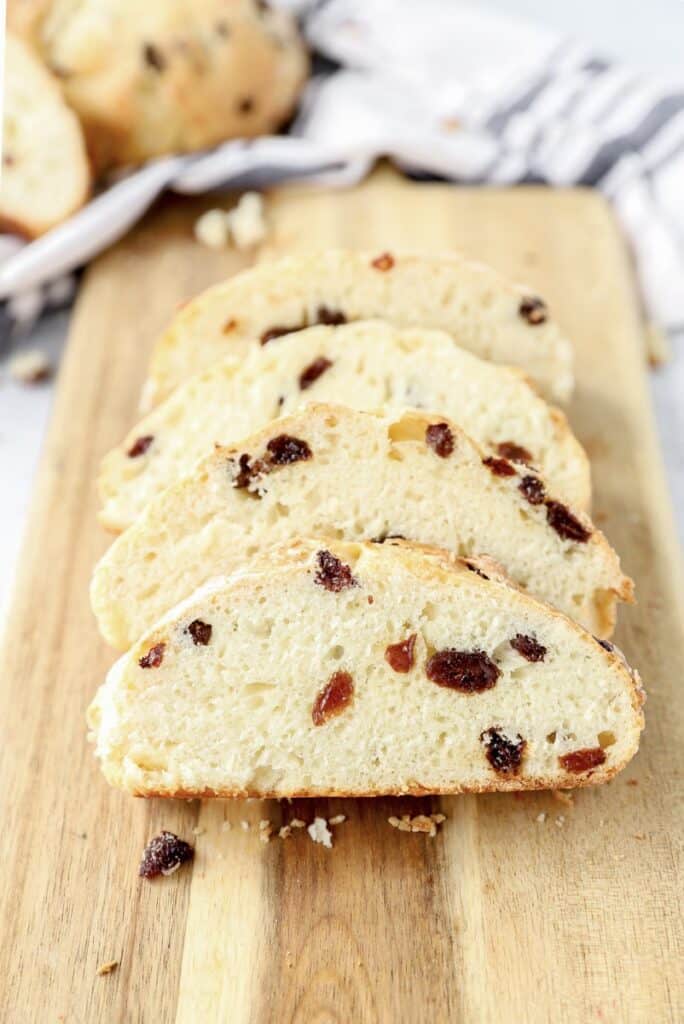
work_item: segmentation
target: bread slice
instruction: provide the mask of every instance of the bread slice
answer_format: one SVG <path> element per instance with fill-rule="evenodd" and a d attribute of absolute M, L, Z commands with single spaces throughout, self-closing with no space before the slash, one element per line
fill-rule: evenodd
<path fill-rule="evenodd" d="M 159 490 L 183 475 L 216 443 L 230 443 L 310 400 L 337 401 L 359 408 L 419 406 L 447 414 L 481 443 L 538 465 L 548 478 L 553 491 L 572 504 L 586 509 L 590 496 L 590 471 L 586 455 L 570 431 L 565 417 L 535 394 L 519 371 L 489 364 L 456 347 L 445 333 L 413 328 L 402 330 L 377 321 L 337 327 L 317 327 L 282 338 L 264 348 L 256 347 L 242 361 L 226 357 L 183 385 L 132 430 L 121 445 L 104 458 L 99 481 L 103 503 L 102 522 L 111 529 L 121 529 L 130 524 Z"/>
<path fill-rule="evenodd" d="M 143 400 L 145 409 L 163 399 L 173 389 L 226 353 L 243 356 L 251 346 L 266 343 L 281 333 L 320 323 L 335 323 L 380 317 L 399 326 L 431 327 L 448 331 L 458 345 L 489 361 L 521 367 L 535 381 L 546 396 L 565 402 L 573 387 L 571 346 L 551 319 L 546 305 L 531 289 L 511 284 L 491 269 L 452 253 L 434 256 L 403 253 L 378 253 L 331 250 L 296 255 L 282 260 L 262 263 L 204 292 L 179 312 L 155 346 Z"/>
<path fill-rule="evenodd" d="M 439 545 L 461 555 L 491 554 L 516 582 L 578 620 L 599 636 L 611 635 L 617 598 L 631 600 L 632 584 L 621 572 L 617 555 L 585 515 L 572 512 L 546 494 L 544 481 L 524 465 L 488 456 L 457 427 L 440 416 L 417 411 L 371 414 L 331 405 L 311 405 L 291 416 L 271 422 L 264 430 L 232 447 L 216 450 L 186 478 L 159 494 L 137 521 L 116 540 L 96 567 L 91 590 L 92 604 L 104 637 L 114 646 L 125 650 L 168 609 L 213 575 L 231 573 L 266 546 L 295 535 L 368 540 L 400 535 L 410 540 Z"/>
<path fill-rule="evenodd" d="M 2 158 L 2 177 L 0 185 L 0 225 L 31 238 L 40 235 L 64 220 L 84 204 L 90 191 L 90 171 L 82 132 L 77 118 L 64 102 L 59 85 L 26 44 L 9 33 L 6 38 Z"/>
<path fill-rule="evenodd" d="M 486 562 L 486 577 L 446 553 L 407 545 L 301 541 L 267 553 L 255 570 L 214 579 L 169 613 L 114 666 L 89 709 L 88 720 L 104 774 L 111 784 L 141 796 L 196 797 L 418 794 L 575 787 L 606 782 L 635 755 L 643 722 L 640 681 L 613 647 L 599 642 L 568 618 L 513 587 Z"/>

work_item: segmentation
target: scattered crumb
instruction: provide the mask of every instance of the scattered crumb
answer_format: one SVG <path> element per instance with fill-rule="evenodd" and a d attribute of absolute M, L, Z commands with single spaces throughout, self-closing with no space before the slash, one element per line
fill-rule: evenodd
<path fill-rule="evenodd" d="M 536 822 L 543 823 L 545 822 L 547 816 L 545 812 L 540 812 L 536 817 Z"/>
<path fill-rule="evenodd" d="M 259 838 L 262 843 L 266 843 L 270 842 L 273 830 L 273 827 L 271 823 L 268 819 L 262 819 L 259 823 Z"/>
<path fill-rule="evenodd" d="M 566 806 L 573 807 L 573 796 L 565 791 L 559 790 L 554 790 L 551 794 L 554 800 L 563 804 Z"/>
<path fill-rule="evenodd" d="M 560 815 L 555 818 L 555 823 L 557 827 L 562 828 L 565 822 L 565 817 L 562 815 Z"/>
<path fill-rule="evenodd" d="M 234 245 L 240 250 L 252 247 L 263 241 L 267 233 L 264 211 L 263 199 L 260 193 L 252 191 L 243 194 L 236 206 L 227 215 L 228 226 Z"/>
<path fill-rule="evenodd" d="M 419 815 L 412 817 L 408 814 L 402 815 L 401 820 L 395 816 L 388 817 L 388 822 L 392 827 L 404 832 L 425 833 L 433 838 L 437 833 L 437 828 L 446 818 L 445 814 L 437 813 L 429 815 Z"/>
<path fill-rule="evenodd" d="M 671 361 L 672 353 L 670 342 L 666 333 L 659 327 L 653 323 L 649 323 L 646 327 L 645 334 L 647 355 L 649 364 L 652 368 L 657 368 Z"/>
<path fill-rule="evenodd" d="M 633 839 L 634 838 L 638 840 L 645 840 L 647 837 L 645 833 L 643 832 L 638 832 L 633 835 Z"/>
<path fill-rule="evenodd" d="M 346 816 L 342 813 L 330 818 L 328 823 L 333 826 L 341 824 L 346 820 Z"/>
<path fill-rule="evenodd" d="M 100 976 L 106 975 L 111 973 L 119 966 L 119 961 L 115 960 L 112 960 L 101 964 L 97 969 L 97 975 Z"/>
<path fill-rule="evenodd" d="M 203 835 L 206 831 L 205 827 L 203 827 L 197 826 L 193 827 L 192 832 L 196 837 Z"/>
<path fill-rule="evenodd" d="M 284 825 L 279 829 L 278 834 L 279 838 L 284 839 L 291 837 L 292 833 L 292 829 L 290 825 Z"/>
<path fill-rule="evenodd" d="M 313 842 L 321 844 L 328 848 L 332 848 L 332 835 L 328 827 L 327 820 L 321 817 L 316 817 L 312 823 L 308 826 L 307 831 Z"/>
<path fill-rule="evenodd" d="M 301 819 L 297 818 L 292 818 L 289 824 L 293 828 L 300 829 L 306 827 L 306 822 Z"/>
<path fill-rule="evenodd" d="M 250 827 L 250 822 L 244 819 L 242 819 L 240 825 L 241 823 L 241 828 L 245 831 L 249 831 Z"/>
<path fill-rule="evenodd" d="M 630 779 L 628 780 L 627 781 L 627 785 L 632 786 L 638 786 L 640 782 L 636 779 Z"/>
<path fill-rule="evenodd" d="M 213 208 L 202 214 L 194 224 L 194 233 L 197 241 L 210 248 L 219 249 L 227 246 L 229 239 L 229 226 L 226 212 L 217 208 Z"/>
<path fill-rule="evenodd" d="M 441 127 L 444 132 L 454 132 L 459 130 L 461 126 L 460 120 L 456 117 L 447 117 L 441 120 Z"/>
<path fill-rule="evenodd" d="M 51 362 L 45 354 L 37 349 L 31 349 L 24 352 L 18 353 L 9 362 L 9 373 L 17 382 L 28 385 L 32 385 L 46 381 L 52 376 L 53 368 Z"/>
<path fill-rule="evenodd" d="M 222 823 L 222 831 L 226 832 L 231 830 L 232 829 L 232 825 L 230 821 L 226 820 Z"/>

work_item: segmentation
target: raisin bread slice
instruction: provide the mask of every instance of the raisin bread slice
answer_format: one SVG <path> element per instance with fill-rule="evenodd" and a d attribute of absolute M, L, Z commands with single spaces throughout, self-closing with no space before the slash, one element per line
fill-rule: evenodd
<path fill-rule="evenodd" d="M 354 411 L 344 406 L 312 405 L 272 424 L 233 448 L 218 449 L 196 467 L 191 475 L 161 493 L 107 551 L 94 572 L 90 598 L 102 633 L 113 646 L 125 649 L 170 608 L 213 575 L 230 573 L 266 546 L 294 535 L 336 537 L 348 540 L 382 539 L 394 535 L 447 548 L 461 555 L 489 554 L 497 559 L 516 582 L 578 620 L 599 636 L 611 635 L 617 598 L 631 600 L 632 582 L 621 573 L 618 557 L 589 519 L 547 496 L 544 480 L 526 466 L 488 455 L 453 424 L 442 417 L 416 411 L 376 414 Z"/>
<path fill-rule="evenodd" d="M 522 367 L 548 397 L 565 402 L 573 387 L 572 348 L 550 317 L 545 303 L 528 288 L 513 285 L 487 266 L 469 261 L 456 254 L 425 255 L 402 253 L 377 253 L 330 250 L 297 255 L 281 260 L 262 263 L 204 292 L 179 312 L 155 346 L 143 401 L 145 409 L 158 402 L 190 376 L 230 351 L 242 357 L 252 345 L 264 344 L 281 334 L 316 324 L 338 323 L 380 317 L 396 325 L 438 328 L 449 332 L 458 345 L 489 361 Z"/>
<path fill-rule="evenodd" d="M 25 43 L 9 33 L 6 38 L 2 158 L 2 180 L 0 186 L 0 225 L 29 237 L 41 235 L 76 211 L 86 201 L 90 187 L 90 170 L 81 129 L 76 117 L 63 100 L 59 85 Z"/>
<path fill-rule="evenodd" d="M 317 327 L 279 339 L 265 348 L 254 348 L 242 362 L 228 357 L 191 379 L 145 418 L 103 462 L 99 485 L 103 501 L 102 523 L 117 530 L 131 523 L 160 489 L 184 475 L 215 443 L 230 443 L 310 400 L 337 401 L 362 409 L 415 406 L 437 410 L 456 420 L 474 438 L 514 457 L 532 462 L 546 474 L 553 491 L 574 505 L 587 508 L 590 494 L 589 462 L 560 411 L 547 406 L 518 371 L 489 364 L 456 347 L 445 333 L 412 328 L 402 330 L 377 321 L 337 327 Z"/>
<path fill-rule="evenodd" d="M 254 570 L 214 579 L 177 606 L 117 662 L 89 708 L 88 719 L 103 772 L 111 784 L 141 796 L 194 797 L 418 794 L 575 787 L 606 782 L 636 754 L 643 722 L 640 681 L 613 647 L 599 642 L 570 619 L 510 585 L 498 574 L 485 578 L 459 559 L 408 545 L 301 541 L 267 553 Z"/>

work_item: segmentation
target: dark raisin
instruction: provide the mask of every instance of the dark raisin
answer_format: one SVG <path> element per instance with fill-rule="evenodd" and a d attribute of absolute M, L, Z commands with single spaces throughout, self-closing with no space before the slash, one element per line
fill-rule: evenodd
<path fill-rule="evenodd" d="M 166 645 L 163 641 L 150 648 L 146 654 L 139 659 L 139 666 L 144 669 L 151 668 L 158 668 L 162 663 Z"/>
<path fill-rule="evenodd" d="M 538 662 L 544 660 L 547 648 L 539 643 L 531 636 L 522 634 L 518 634 L 509 641 L 512 648 L 516 650 L 521 656 L 530 662 Z"/>
<path fill-rule="evenodd" d="M 152 879 L 160 875 L 169 875 L 173 873 L 184 863 L 192 859 L 194 855 L 194 850 L 192 846 L 169 831 L 163 831 L 149 842 L 145 848 L 139 870 L 139 875 L 147 879 Z"/>
<path fill-rule="evenodd" d="M 312 709 L 312 719 L 315 726 L 321 726 L 332 717 L 337 716 L 349 706 L 353 698 L 354 689 L 352 677 L 348 672 L 336 671 L 331 677 L 327 684 L 316 696 Z"/>
<path fill-rule="evenodd" d="M 606 759 L 606 755 L 604 751 L 601 747 L 594 748 L 585 748 L 562 755 L 558 758 L 562 767 L 567 771 L 577 774 L 592 770 L 604 763 Z"/>
<path fill-rule="evenodd" d="M 322 356 L 313 361 L 310 365 L 303 370 L 299 377 L 299 385 L 301 390 L 306 390 L 328 369 L 333 365 L 332 361 Z"/>
<path fill-rule="evenodd" d="M 230 318 L 223 324 L 222 329 L 222 333 L 226 334 L 231 332 L 237 328 L 238 324 L 237 320 L 234 318 Z"/>
<path fill-rule="evenodd" d="M 517 488 L 531 505 L 537 505 L 542 504 L 545 499 L 545 489 L 541 480 L 537 477 L 530 475 L 525 475 Z"/>
<path fill-rule="evenodd" d="M 382 544 L 387 540 L 391 540 L 395 539 L 400 540 L 406 540 L 406 537 L 404 535 L 397 533 L 392 533 L 384 532 L 373 538 L 372 537 L 370 542 L 373 543 Z"/>
<path fill-rule="evenodd" d="M 426 665 L 426 673 L 428 678 L 439 686 L 455 689 L 464 693 L 479 693 L 494 687 L 501 671 L 485 652 L 477 650 L 470 652 L 447 648 L 432 655 Z"/>
<path fill-rule="evenodd" d="M 470 561 L 465 561 L 466 568 L 472 572 L 473 572 L 483 579 L 488 581 L 491 578 L 485 574 L 476 564 Z"/>
<path fill-rule="evenodd" d="M 571 513 L 567 507 L 558 501 L 548 500 L 546 504 L 547 510 L 547 520 L 549 524 L 562 538 L 583 543 L 587 542 L 591 535 L 590 531 Z"/>
<path fill-rule="evenodd" d="M 233 480 L 233 486 L 239 489 L 243 489 L 248 488 L 253 477 L 253 472 L 248 453 L 244 453 L 239 456 L 238 465 L 238 471 Z M 234 460 L 229 460 L 230 467 L 234 467 Z"/>
<path fill-rule="evenodd" d="M 522 463 L 531 463 L 533 460 L 532 454 L 526 448 L 511 441 L 504 441 L 496 444 L 497 453 L 503 458 Z"/>
<path fill-rule="evenodd" d="M 416 634 L 412 634 L 405 640 L 394 644 L 388 645 L 385 651 L 385 659 L 394 671 L 398 673 L 408 673 L 413 666 L 416 640 Z"/>
<path fill-rule="evenodd" d="M 514 775 L 518 773 L 526 745 L 526 741 L 517 733 L 514 740 L 506 736 L 500 729 L 493 727 L 481 733 L 480 740 L 485 746 L 486 756 L 489 762 L 496 772 L 503 775 Z"/>
<path fill-rule="evenodd" d="M 7 152 L 3 154 L 2 162 L 4 167 L 12 167 L 15 163 L 15 159 L 13 155 Z"/>
<path fill-rule="evenodd" d="M 230 34 L 230 29 L 228 23 L 224 20 L 220 20 L 215 23 L 214 27 L 216 34 L 226 39 Z"/>
<path fill-rule="evenodd" d="M 238 100 L 237 107 L 238 112 L 243 115 L 247 115 L 253 112 L 256 103 L 252 97 L 247 96 Z"/>
<path fill-rule="evenodd" d="M 185 632 L 190 634 L 195 645 L 205 646 L 209 644 L 212 633 L 212 625 L 198 619 L 191 622 L 186 628 Z"/>
<path fill-rule="evenodd" d="M 429 425 L 426 430 L 425 439 L 428 446 L 432 448 L 439 457 L 446 458 L 452 454 L 454 447 L 454 440 L 452 432 L 446 423 L 443 422 Z"/>
<path fill-rule="evenodd" d="M 156 71 L 161 72 L 166 68 L 166 60 L 160 50 L 153 43 L 145 43 L 143 49 L 143 55 L 145 63 Z"/>
<path fill-rule="evenodd" d="M 483 464 L 495 475 L 501 477 L 509 477 L 517 474 L 515 468 L 507 459 L 490 456 L 483 459 Z"/>
<path fill-rule="evenodd" d="M 262 346 L 278 338 L 290 333 L 295 333 L 304 329 L 306 325 L 294 325 L 292 326 L 275 326 L 264 331 L 260 337 L 260 342 Z"/>
<path fill-rule="evenodd" d="M 137 438 L 127 453 L 128 457 L 133 458 L 138 457 L 146 453 L 154 439 L 154 435 L 144 435 Z"/>
<path fill-rule="evenodd" d="M 347 323 L 346 315 L 341 311 L 333 310 L 324 305 L 320 305 L 317 310 L 316 317 L 316 323 L 320 325 L 326 325 L 335 326 L 342 325 Z"/>
<path fill-rule="evenodd" d="M 373 268 L 382 271 L 389 271 L 394 267 L 395 263 L 394 257 L 388 252 L 384 252 L 373 260 L 371 264 Z"/>
<path fill-rule="evenodd" d="M 338 592 L 349 587 L 357 586 L 358 582 L 353 576 L 351 569 L 329 551 L 323 550 L 317 553 L 316 559 L 318 568 L 315 577 L 315 582 L 331 592 Z"/>
<path fill-rule="evenodd" d="M 519 313 L 528 323 L 535 326 L 543 323 L 547 320 L 548 312 L 547 306 L 541 298 L 532 296 L 522 298 L 519 305 Z"/>
<path fill-rule="evenodd" d="M 598 644 L 605 650 L 609 652 L 614 652 L 614 645 L 608 641 L 597 637 L 594 637 Z"/>
<path fill-rule="evenodd" d="M 269 440 L 266 446 L 270 461 L 275 465 L 285 465 L 308 460 L 312 458 L 312 453 L 310 447 L 304 440 L 285 434 L 281 434 Z"/>

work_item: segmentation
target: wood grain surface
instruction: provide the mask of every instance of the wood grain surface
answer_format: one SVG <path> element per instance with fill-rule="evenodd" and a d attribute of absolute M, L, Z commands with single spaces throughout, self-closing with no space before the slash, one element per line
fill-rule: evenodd
<path fill-rule="evenodd" d="M 405 183 L 383 172 L 360 187 L 335 194 L 292 187 L 269 196 L 270 254 L 313 245 L 458 248 L 539 289 L 577 347 L 578 390 L 569 417 L 592 457 L 596 520 L 622 554 L 624 568 L 637 580 L 638 606 L 622 610 L 616 639 L 644 678 L 649 697 L 642 750 L 624 774 L 603 789 L 579 791 L 570 807 L 544 795 L 276 803 L 135 801 L 105 786 L 86 740 L 84 709 L 114 656 L 98 638 L 88 605 L 89 572 L 108 541 L 95 522 L 94 477 L 100 456 L 132 425 L 151 342 L 181 300 L 251 261 L 248 255 L 202 249 L 191 236 L 199 205 L 170 199 L 88 271 L 78 297 L 4 643 L 0 756 L 4 885 L 0 889 L 0 1018 L 3 1022 L 303 1024 L 462 1022 L 678 1022 L 684 1019 L 681 848 L 684 627 L 681 565 L 646 388 L 640 317 L 629 260 L 608 211 L 598 196 L 580 191 L 466 189 Z M 136 877 L 144 842 L 163 827 L 196 842 L 195 865 L 152 884 Z M 304 832 L 263 846 L 257 837 L 259 819 L 311 818 L 345 813 L 331 851 L 313 844 Z M 437 838 L 399 833 L 386 824 L 388 815 L 439 809 L 448 817 Z M 118 960 L 113 973 L 97 976 L 100 963 Z"/>

